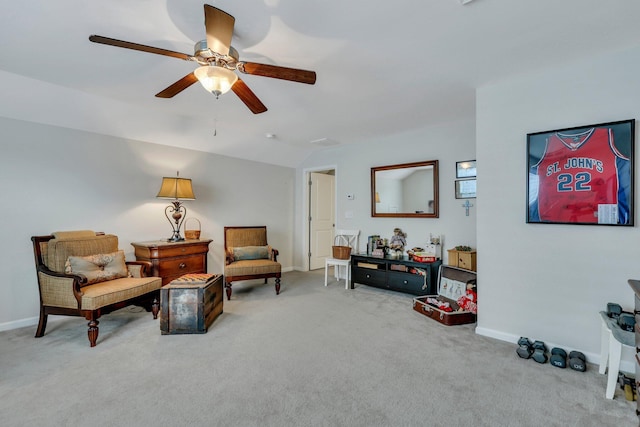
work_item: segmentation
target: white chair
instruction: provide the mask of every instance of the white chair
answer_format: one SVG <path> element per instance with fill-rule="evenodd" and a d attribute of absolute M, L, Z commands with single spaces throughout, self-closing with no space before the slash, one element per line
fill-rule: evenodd
<path fill-rule="evenodd" d="M 325 261 L 325 278 L 324 285 L 328 286 L 328 272 L 329 266 L 334 266 L 334 275 L 339 283 L 340 278 L 340 267 L 345 266 L 345 289 L 349 289 L 350 281 L 350 271 L 351 259 L 340 259 L 329 257 Z M 358 248 L 358 243 L 360 231 L 358 230 L 337 229 L 336 232 L 336 236 L 343 236 L 347 240 L 347 244 L 351 249 L 351 253 L 357 252 Z M 340 243 L 340 245 L 344 245 L 344 243 Z"/>

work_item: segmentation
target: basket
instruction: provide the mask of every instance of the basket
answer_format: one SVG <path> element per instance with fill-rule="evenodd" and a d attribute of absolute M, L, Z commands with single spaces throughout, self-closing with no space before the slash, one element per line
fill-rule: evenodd
<path fill-rule="evenodd" d="M 344 246 L 340 245 L 340 240 L 342 239 L 348 243 L 348 239 L 342 235 L 337 235 L 334 240 L 334 245 L 332 246 L 332 250 L 333 258 L 338 259 L 346 260 L 350 258 L 351 248 L 350 246 Z"/>
<path fill-rule="evenodd" d="M 185 233 L 185 238 L 191 240 L 196 240 L 200 238 L 201 230 L 201 225 L 200 221 L 196 218 L 189 217 L 185 222 L 185 228 L 184 235 Z M 188 221 L 194 219 L 197 223 L 197 229 L 187 229 Z"/>

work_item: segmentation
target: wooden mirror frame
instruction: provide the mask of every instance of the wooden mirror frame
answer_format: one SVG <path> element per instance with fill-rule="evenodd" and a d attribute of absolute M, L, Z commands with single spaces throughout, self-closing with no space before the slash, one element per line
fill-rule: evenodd
<path fill-rule="evenodd" d="M 371 217 L 377 217 L 413 218 L 439 218 L 439 193 L 438 164 L 438 160 L 425 161 L 392 165 L 376 167 L 371 167 Z M 418 167 L 424 167 L 427 166 L 433 166 L 433 212 L 408 212 L 386 213 L 380 213 L 376 211 L 376 173 L 389 170 L 413 168 Z"/>

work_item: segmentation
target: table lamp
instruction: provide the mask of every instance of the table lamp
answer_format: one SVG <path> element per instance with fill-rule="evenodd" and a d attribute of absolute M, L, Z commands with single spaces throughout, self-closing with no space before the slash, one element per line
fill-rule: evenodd
<path fill-rule="evenodd" d="M 195 200 L 195 196 L 193 192 L 191 179 L 179 178 L 179 171 L 176 177 L 163 177 L 161 187 L 156 197 L 164 199 L 173 199 L 170 205 L 165 208 L 165 215 L 172 227 L 173 231 L 172 237 L 166 240 L 172 242 L 183 241 L 184 239 L 180 234 L 180 228 L 186 216 L 186 208 L 182 205 L 181 200 Z M 171 218 L 169 215 L 171 212 Z"/>

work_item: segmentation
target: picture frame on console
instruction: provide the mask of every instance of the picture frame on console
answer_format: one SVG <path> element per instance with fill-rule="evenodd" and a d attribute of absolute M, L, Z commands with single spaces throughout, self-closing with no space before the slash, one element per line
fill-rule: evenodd
<path fill-rule="evenodd" d="M 634 226 L 634 151 L 635 119 L 626 120 L 552 130 L 527 134 L 527 185 L 526 189 L 527 211 L 526 223 L 593 225 Z"/>

